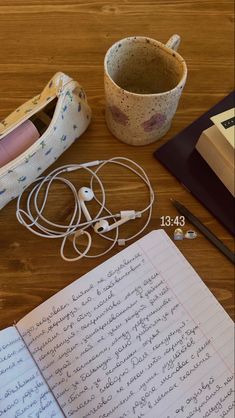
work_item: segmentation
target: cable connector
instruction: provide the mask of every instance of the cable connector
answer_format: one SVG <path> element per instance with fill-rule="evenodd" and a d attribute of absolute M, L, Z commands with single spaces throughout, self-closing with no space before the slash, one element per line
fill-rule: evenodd
<path fill-rule="evenodd" d="M 118 239 L 117 242 L 119 246 L 125 246 L 125 244 L 126 240 L 124 239 Z"/>
<path fill-rule="evenodd" d="M 99 165 L 105 161 L 103 160 L 97 160 L 93 161 L 85 163 L 81 163 L 80 166 L 83 167 L 90 167 Z"/>
<path fill-rule="evenodd" d="M 66 168 L 68 169 L 64 170 L 68 172 L 79 170 L 78 169 L 87 167 L 91 167 L 99 165 L 104 162 L 102 161 L 104 160 L 95 160 L 97 161 L 93 161 L 85 163 L 78 164 L 74 164 Z"/>
<path fill-rule="evenodd" d="M 126 218 L 133 219 L 139 218 L 141 217 L 141 213 L 139 212 L 134 211 L 136 210 L 128 210 L 124 211 L 120 211 L 121 220 L 122 218 Z"/>

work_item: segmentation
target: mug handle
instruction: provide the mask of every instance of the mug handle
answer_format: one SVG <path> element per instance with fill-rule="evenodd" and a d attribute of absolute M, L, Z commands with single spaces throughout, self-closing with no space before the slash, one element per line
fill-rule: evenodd
<path fill-rule="evenodd" d="M 177 51 L 177 50 L 179 46 L 181 41 L 181 37 L 177 34 L 175 34 L 171 36 L 165 45 L 169 48 L 175 51 Z"/>

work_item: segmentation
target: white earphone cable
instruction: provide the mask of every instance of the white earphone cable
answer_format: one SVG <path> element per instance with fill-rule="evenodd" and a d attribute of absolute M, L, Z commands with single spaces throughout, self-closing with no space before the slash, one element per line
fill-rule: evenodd
<path fill-rule="evenodd" d="M 22 192 L 17 201 L 16 216 L 20 223 L 33 233 L 41 237 L 62 239 L 60 254 L 63 259 L 67 261 L 77 261 L 83 257 L 94 258 L 102 256 L 111 250 L 119 240 L 119 229 L 117 224 L 117 218 L 121 218 L 121 213 L 114 214 L 105 206 L 106 200 L 105 192 L 103 184 L 98 173 L 105 165 L 112 163 L 123 167 L 131 171 L 142 180 L 149 190 L 149 202 L 147 206 L 137 212 L 133 211 L 122 211 L 125 212 L 135 212 L 135 217 L 139 217 L 148 210 L 148 216 L 144 225 L 138 232 L 131 236 L 121 240 L 122 244 L 137 237 L 143 232 L 150 222 L 154 200 L 155 196 L 149 179 L 144 169 L 135 162 L 125 157 L 115 157 L 108 160 L 97 161 L 80 164 L 65 165 L 54 170 L 46 176 L 39 178 L 32 183 L 36 183 L 28 194 L 26 206 L 25 210 L 21 208 L 22 198 L 26 191 Z M 46 205 L 51 186 L 56 181 L 61 183 L 69 188 L 74 198 L 74 207 L 68 224 L 58 224 L 47 219 L 43 213 Z M 91 255 L 87 254 L 91 247 L 92 242 L 91 235 L 86 229 L 91 226 L 96 227 L 97 223 L 106 222 L 106 225 L 108 219 L 113 219 L 114 223 L 110 229 L 116 229 L 116 233 L 114 237 L 107 236 L 104 232 L 97 231 L 101 237 L 111 242 L 111 245 L 105 250 L 99 254 Z M 72 182 L 66 178 L 62 177 L 62 174 L 77 170 L 84 169 L 90 174 L 90 189 L 82 187 L 78 192 L 76 188 Z M 85 194 L 89 191 L 91 195 L 89 199 L 94 198 L 100 207 L 95 216 L 90 217 L 84 202 L 79 196 L 81 190 L 83 193 L 85 188 Z M 72 237 L 72 243 L 74 251 L 79 255 L 77 257 L 69 258 L 64 254 L 65 247 L 68 237 Z M 85 234 L 87 238 L 87 246 L 82 253 L 77 246 L 78 237 Z M 95 195 L 93 191 L 93 182 L 95 179 L 98 183 L 102 196 L 100 201 Z M 82 211 L 87 220 L 85 222 L 81 222 Z M 43 196 L 42 203 L 38 204 L 39 194 Z M 124 223 L 129 219 L 134 219 L 131 217 L 118 222 L 118 224 Z M 108 216 L 100 216 L 104 210 Z M 97 168 L 92 170 L 93 165 Z M 32 212 L 31 206 L 35 214 Z"/>

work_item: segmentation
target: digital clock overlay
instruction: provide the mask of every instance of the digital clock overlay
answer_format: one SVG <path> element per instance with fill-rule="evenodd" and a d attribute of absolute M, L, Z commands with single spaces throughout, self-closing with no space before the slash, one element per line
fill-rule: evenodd
<path fill-rule="evenodd" d="M 164 215 L 166 216 L 161 216 L 160 219 L 161 221 L 160 226 L 164 227 L 175 226 L 181 226 L 181 227 L 185 226 L 185 217 L 181 215 L 182 216 L 178 216 L 172 217 L 168 215 Z"/>

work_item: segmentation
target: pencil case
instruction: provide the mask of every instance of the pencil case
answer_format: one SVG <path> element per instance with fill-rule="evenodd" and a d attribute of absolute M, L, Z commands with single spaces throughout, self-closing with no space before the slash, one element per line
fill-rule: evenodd
<path fill-rule="evenodd" d="M 41 93 L 25 103 L 13 112 L 0 123 L 0 141 L 26 121 L 42 112 L 50 114 L 49 124 L 43 134 L 31 145 L 23 152 L 5 165 L 0 168 L 0 209 L 4 207 L 7 203 L 15 198 L 53 163 L 87 128 L 91 119 L 91 111 L 84 91 L 78 83 L 64 73 L 56 73 L 46 86 Z"/>

